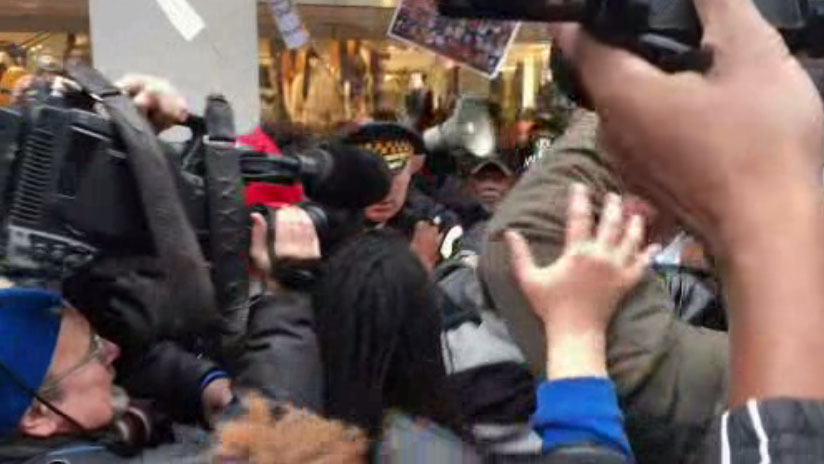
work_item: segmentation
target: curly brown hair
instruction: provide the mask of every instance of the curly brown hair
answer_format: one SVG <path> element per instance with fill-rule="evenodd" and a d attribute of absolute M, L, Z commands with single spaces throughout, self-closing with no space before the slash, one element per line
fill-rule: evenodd
<path fill-rule="evenodd" d="M 218 432 L 219 445 L 217 451 L 217 461 L 246 462 L 257 464 L 363 464 L 367 462 L 368 442 L 366 436 L 361 430 L 338 421 L 327 420 L 310 412 L 287 405 L 278 405 L 274 414 L 269 402 L 258 394 L 251 393 L 247 398 L 248 413 L 223 425 Z"/>

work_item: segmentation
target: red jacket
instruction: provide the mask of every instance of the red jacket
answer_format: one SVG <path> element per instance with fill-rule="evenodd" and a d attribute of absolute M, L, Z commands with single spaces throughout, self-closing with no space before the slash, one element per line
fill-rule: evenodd
<path fill-rule="evenodd" d="M 245 202 L 248 207 L 258 204 L 263 204 L 274 208 L 278 208 L 287 205 L 298 203 L 304 200 L 303 186 L 298 183 L 294 185 L 277 185 L 255 182 L 247 185 L 245 189 Z M 237 142 L 256 151 L 266 153 L 272 156 L 283 156 L 275 142 L 258 126 L 252 133 L 238 137 Z"/>

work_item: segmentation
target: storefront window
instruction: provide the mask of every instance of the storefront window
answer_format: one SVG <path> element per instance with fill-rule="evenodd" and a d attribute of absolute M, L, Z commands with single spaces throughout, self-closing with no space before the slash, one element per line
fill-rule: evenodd
<path fill-rule="evenodd" d="M 547 96 L 554 93 L 549 67 L 550 45 L 543 31 L 536 26 L 522 26 L 497 75 L 491 79 L 430 51 L 386 36 L 399 0 L 296 0 L 296 8 L 310 36 L 309 44 L 298 50 L 287 50 L 266 2 L 259 2 L 258 15 L 261 121 L 291 122 L 320 130 L 328 130 L 372 119 L 414 120 L 421 128 L 445 120 L 459 96 L 469 94 L 487 97 L 495 110 L 495 118 L 503 126 L 515 126 L 517 121 L 547 112 Z M 92 62 L 92 48 L 87 30 L 77 25 L 88 25 L 88 11 L 76 7 L 64 21 L 65 29 L 61 30 L 61 21 L 44 23 L 44 32 L 11 32 L 0 35 L 0 70 L 6 74 L 0 85 L 0 103 L 7 104 L 17 79 L 23 75 L 40 72 L 61 64 L 66 58 Z M 44 4 L 44 18 L 49 7 Z M 501 139 L 508 144 L 507 134 Z"/>

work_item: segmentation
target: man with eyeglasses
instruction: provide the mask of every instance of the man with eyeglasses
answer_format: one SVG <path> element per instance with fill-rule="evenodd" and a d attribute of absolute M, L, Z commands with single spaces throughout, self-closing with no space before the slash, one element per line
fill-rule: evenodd
<path fill-rule="evenodd" d="M 91 308 L 72 296 L 43 290 L 14 287 L 12 282 L 0 280 L 0 462 L 24 463 L 171 462 L 211 462 L 208 457 L 212 447 L 210 430 L 234 413 L 242 413 L 242 402 L 235 401 L 235 388 L 258 390 L 268 398 L 310 409 L 320 408 L 322 376 L 308 298 L 274 281 L 267 282 L 269 290 L 253 301 L 248 320 L 246 348 L 236 361 L 238 368 L 231 379 L 214 362 L 175 347 L 172 341 L 156 340 L 138 349 L 124 346 L 124 358 L 131 357 L 133 361 L 124 366 L 120 346 L 98 335 L 87 316 Z M 318 259 L 320 242 L 307 215 L 299 221 L 288 220 L 290 215 L 305 214 L 298 208 L 282 210 L 273 226 L 276 235 L 291 248 L 281 253 L 267 239 L 266 222 L 260 217 L 254 217 L 250 255 L 258 276 L 271 276 L 268 247 L 278 259 Z M 62 300 L 64 295 L 79 307 Z M 115 386 L 115 360 L 118 378 Z"/>
<path fill-rule="evenodd" d="M 138 462 L 168 462 L 206 452 L 210 444 L 207 430 L 198 426 L 177 424 L 170 430 L 161 425 L 148 403 L 133 404 L 125 391 L 115 384 L 115 362 L 120 354 L 120 347 L 96 333 L 82 313 L 65 302 L 58 294 L 42 290 L 10 287 L 0 290 L 0 462 L 38 463 L 43 462 L 73 463 L 128 462 L 127 456 L 139 456 Z M 203 408 L 212 408 L 207 398 L 216 385 L 230 393 L 228 379 L 206 375 L 203 380 Z M 168 378 L 168 390 L 179 388 L 186 379 Z M 232 400 L 231 396 L 222 404 L 222 413 Z"/>
<path fill-rule="evenodd" d="M 0 291 L 0 366 L 0 436 L 29 437 L 40 439 L 58 436 L 80 435 L 99 430 L 111 423 L 119 412 L 117 405 L 119 395 L 113 381 L 115 375 L 113 365 L 120 353 L 119 347 L 97 335 L 79 311 L 65 306 L 58 295 L 47 291 L 13 288 Z"/>

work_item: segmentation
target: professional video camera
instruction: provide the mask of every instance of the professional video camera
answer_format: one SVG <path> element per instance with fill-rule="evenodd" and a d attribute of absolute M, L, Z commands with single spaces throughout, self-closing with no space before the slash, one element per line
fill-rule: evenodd
<path fill-rule="evenodd" d="M 440 13 L 451 17 L 548 22 L 580 22 L 592 33 L 603 40 L 632 50 L 663 69 L 670 71 L 706 69 L 711 62 L 711 56 L 700 51 L 701 27 L 691 0 L 510 0 L 438 0 Z M 811 56 L 824 56 L 824 0 L 754 0 L 762 13 L 782 34 L 793 53 L 803 52 Z"/>
<path fill-rule="evenodd" d="M 334 219 L 363 208 L 387 195 L 391 179 L 383 159 L 369 152 L 340 144 L 322 145 L 301 154 L 277 157 L 241 150 L 235 143 L 234 121 L 230 105 L 222 96 L 210 96 L 203 118 L 189 118 L 193 136 L 182 154 L 163 144 L 129 98 L 92 68 L 77 66 L 67 70 L 68 79 L 37 83 L 18 107 L 0 109 L 0 274 L 42 285 L 53 285 L 88 264 L 107 258 L 152 257 L 165 277 L 153 290 L 173 312 L 140 316 L 160 335 L 207 341 L 205 350 L 215 358 L 230 361 L 242 344 L 249 290 L 248 253 L 250 220 L 243 199 L 244 181 L 286 184 L 301 182 L 313 204 L 303 205 L 318 229 L 321 239 L 335 227 Z"/>
<path fill-rule="evenodd" d="M 60 95 L 46 91 L 41 96 L 23 106 L 0 109 L 0 225 L 4 226 L 0 260 L 9 270 L 60 276 L 87 262 L 102 250 L 150 251 L 153 246 L 139 190 L 127 159 L 130 155 L 108 117 L 88 110 L 92 102 L 90 94 Z M 165 148 L 185 211 L 207 255 L 221 216 L 242 210 L 242 181 L 267 182 L 281 184 L 302 183 L 309 198 L 320 205 L 305 205 L 323 236 L 329 227 L 326 209 L 360 209 L 383 198 L 389 190 L 389 176 L 379 159 L 357 148 L 333 144 L 323 145 L 300 155 L 273 157 L 235 147 L 233 123 L 230 106 L 221 96 L 210 97 L 206 116 L 188 121 L 193 134 L 178 166 L 169 148 Z"/>

